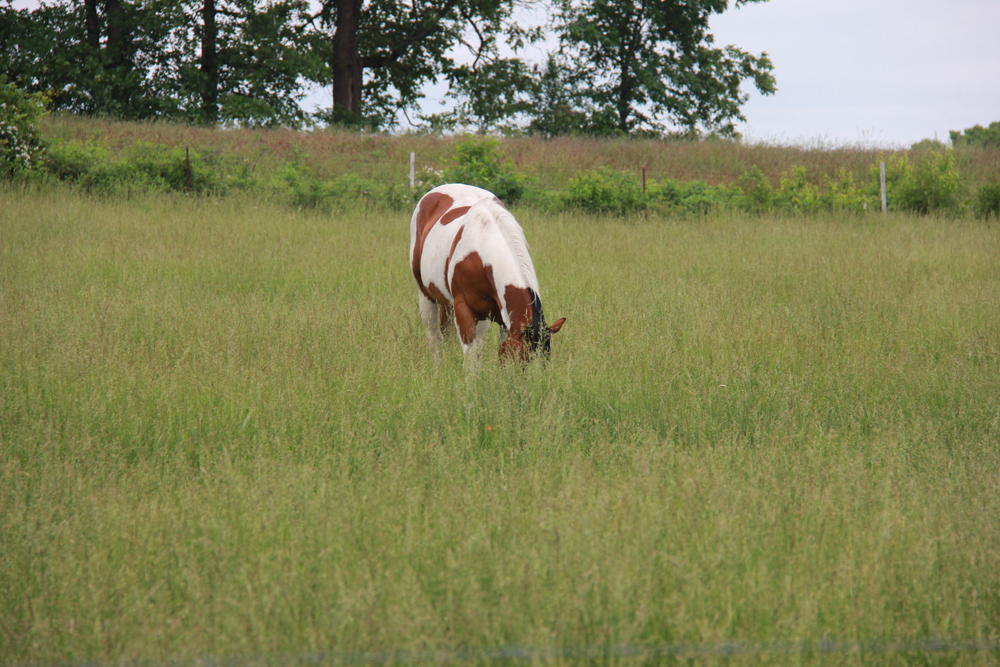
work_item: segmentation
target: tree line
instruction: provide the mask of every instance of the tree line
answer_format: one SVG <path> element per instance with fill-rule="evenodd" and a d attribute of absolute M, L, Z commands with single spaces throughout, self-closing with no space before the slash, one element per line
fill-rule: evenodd
<path fill-rule="evenodd" d="M 709 29 L 709 18 L 728 9 L 729 0 L 321 0 L 43 0 L 34 7 L 17 9 L 7 0 L 0 7 L 0 75 L 29 93 L 44 93 L 52 110 L 133 120 L 168 119 L 207 125 L 228 124 L 300 127 L 316 122 L 386 130 L 405 120 L 418 127 L 486 131 L 515 127 L 546 136 L 576 133 L 598 135 L 714 132 L 732 136 L 748 94 L 740 87 L 747 82 L 766 95 L 776 91 L 772 65 L 765 52 L 755 56 L 733 45 L 718 47 Z M 429 82 L 446 82 L 454 108 L 434 115 L 420 112 L 423 86 Z M 332 106 L 310 114 L 299 105 L 311 85 L 333 86 Z M 540 64 L 522 58 L 526 46 L 547 37 L 558 39 L 558 47 Z M 544 8 L 550 19 L 545 26 L 522 25 L 519 12 L 531 6 Z M 735 6 L 765 0 L 735 0 Z"/>

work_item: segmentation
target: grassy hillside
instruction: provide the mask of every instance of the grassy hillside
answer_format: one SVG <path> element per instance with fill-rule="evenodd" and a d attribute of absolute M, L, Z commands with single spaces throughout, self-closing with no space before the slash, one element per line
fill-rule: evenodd
<path fill-rule="evenodd" d="M 688 221 L 660 217 L 626 220 L 515 210 L 530 241 L 548 314 L 568 318 L 546 367 L 499 367 L 494 329 L 481 373 L 467 375 L 456 346 L 435 365 L 427 348 L 407 263 L 407 213 L 376 208 L 327 215 L 238 198 L 220 200 L 169 195 L 94 199 L 56 187 L 0 190 L 0 663 L 6 665 L 289 655 L 317 652 L 469 647 L 923 639 L 1000 640 L 1000 243 L 997 225 L 928 217 L 715 215 Z M 995 664 L 996 653 L 768 656 L 768 664 Z M 444 140 L 414 137 L 385 145 L 444 146 Z M 733 657 L 702 662 L 759 665 L 759 657 Z M 184 131 L 207 140 L 255 135 Z"/>
<path fill-rule="evenodd" d="M 456 143 L 464 138 L 423 135 L 369 135 L 328 130 L 306 133 L 283 130 L 211 130 L 166 123 L 124 123 L 56 115 L 44 119 L 43 134 L 53 140 L 92 141 L 116 151 L 123 151 L 139 142 L 182 148 L 186 146 L 227 165 L 233 171 L 244 170 L 267 180 L 289 163 L 300 165 L 310 176 L 327 180 L 348 175 L 377 182 L 408 183 L 409 153 L 415 152 L 417 170 L 439 170 L 453 163 Z M 501 146 L 517 171 L 529 177 L 541 189 L 564 189 L 578 171 L 605 167 L 641 175 L 644 166 L 648 179 L 700 180 L 710 185 L 735 184 L 741 176 L 756 166 L 775 188 L 795 168 L 805 168 L 807 181 L 818 186 L 845 169 L 858 184 L 872 181 L 872 169 L 879 161 L 907 155 L 916 160 L 928 148 L 919 146 L 911 150 L 866 146 L 828 146 L 819 141 L 813 146 L 788 146 L 721 141 L 687 142 L 653 140 L 565 138 L 546 140 L 531 138 L 501 138 Z M 965 147 L 956 151 L 956 167 L 970 191 L 1000 176 L 1000 152 Z"/>

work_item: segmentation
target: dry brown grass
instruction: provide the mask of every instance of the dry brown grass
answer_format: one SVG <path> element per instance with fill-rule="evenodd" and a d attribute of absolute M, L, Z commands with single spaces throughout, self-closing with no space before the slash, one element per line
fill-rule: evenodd
<path fill-rule="evenodd" d="M 540 188 L 563 188 L 578 171 L 603 167 L 646 173 L 648 178 L 704 181 L 711 185 L 736 182 L 742 174 L 755 166 L 777 187 L 782 176 L 796 168 L 805 167 L 808 181 L 818 185 L 844 169 L 858 182 L 871 178 L 874 165 L 895 155 L 918 153 L 926 148 L 903 149 L 864 145 L 831 145 L 818 141 L 812 145 L 782 145 L 759 142 L 741 143 L 725 141 L 690 142 L 649 139 L 600 139 L 580 137 L 543 138 L 501 138 L 501 146 L 518 170 L 532 177 Z M 300 132 L 282 129 L 207 129 L 171 123 L 132 123 L 55 115 L 44 120 L 43 131 L 48 138 L 82 141 L 93 140 L 116 151 L 138 142 L 190 147 L 204 155 L 217 154 L 250 162 L 262 172 L 294 161 L 321 179 L 350 174 L 367 179 L 396 181 L 408 171 L 410 151 L 415 153 L 417 169 L 446 167 L 454 156 L 454 146 L 467 137 L 363 134 L 331 130 Z M 956 151 L 956 165 L 966 185 L 973 188 L 1000 177 L 1000 151 L 965 148 Z"/>

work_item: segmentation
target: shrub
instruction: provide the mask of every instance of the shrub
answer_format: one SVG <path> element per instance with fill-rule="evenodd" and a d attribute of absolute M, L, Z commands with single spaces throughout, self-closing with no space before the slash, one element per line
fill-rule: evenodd
<path fill-rule="evenodd" d="M 665 207 L 669 208 L 679 206 L 682 201 L 684 193 L 684 186 L 676 180 L 672 179 L 666 179 L 662 183 L 650 178 L 647 183 L 646 198 L 648 204 L 658 205 L 660 208 Z"/>
<path fill-rule="evenodd" d="M 933 212 L 958 211 L 961 206 L 960 198 L 961 190 L 960 178 L 955 165 L 953 151 L 932 151 L 915 154 L 915 162 L 912 166 L 906 155 L 894 156 L 886 162 L 886 181 L 887 203 L 890 210 L 899 210 L 924 214 Z M 876 163 L 872 168 L 870 197 L 879 197 L 879 169 Z"/>
<path fill-rule="evenodd" d="M 515 172 L 511 161 L 507 159 L 495 138 L 475 138 L 458 144 L 455 166 L 444 170 L 443 181 L 461 183 L 485 188 L 493 193 L 507 204 L 513 204 L 522 197 L 527 184 L 527 178 Z"/>
<path fill-rule="evenodd" d="M 819 199 L 821 206 L 828 210 L 852 210 L 857 211 L 864 210 L 869 204 L 874 205 L 876 200 L 866 194 L 861 187 L 855 185 L 853 175 L 842 167 L 834 178 L 824 177 L 825 188 L 821 191 Z"/>
<path fill-rule="evenodd" d="M 203 192 L 217 187 L 218 180 L 213 170 L 206 166 L 197 152 L 142 142 L 130 146 L 118 158 L 112 158 L 107 149 L 93 142 L 58 141 L 50 146 L 47 157 L 48 170 L 59 179 L 78 184 L 89 191 L 107 194 L 146 190 L 167 190 Z M 188 172 L 190 162 L 190 182 Z"/>
<path fill-rule="evenodd" d="M 96 170 L 100 165 L 109 161 L 110 157 L 108 150 L 98 144 L 91 142 L 82 143 L 62 140 L 58 140 L 49 145 L 46 153 L 48 170 L 59 179 L 74 182 L 80 181 L 89 173 Z"/>
<path fill-rule="evenodd" d="M 299 167 L 289 164 L 282 173 L 281 180 L 277 189 L 285 195 L 291 204 L 297 208 L 325 211 L 343 210 L 362 205 L 366 208 L 382 204 L 394 210 L 404 210 L 414 204 L 416 196 L 407 186 L 396 184 L 386 185 L 350 174 L 346 174 L 331 180 L 322 180 L 318 178 L 305 176 Z"/>
<path fill-rule="evenodd" d="M 33 169 L 37 166 L 44 151 L 44 147 L 38 133 L 37 125 L 44 114 L 46 98 L 40 94 L 29 95 L 11 83 L 7 83 L 5 77 L 0 76 L 0 178 L 9 178 L 23 174 Z"/>
<path fill-rule="evenodd" d="M 46 164 L 49 172 L 61 180 L 78 185 L 87 191 L 98 194 L 123 194 L 158 189 L 156 183 L 150 181 L 146 173 L 133 169 L 127 162 L 112 159 L 108 150 L 102 146 L 92 142 L 83 143 L 59 140 L 48 147 Z"/>
<path fill-rule="evenodd" d="M 1000 217 L 1000 182 L 994 181 L 983 185 L 978 189 L 974 201 L 974 209 L 977 216 L 983 218 L 996 217 Z"/>
<path fill-rule="evenodd" d="M 725 203 L 728 198 L 728 194 L 723 186 L 713 187 L 701 180 L 694 180 L 680 185 L 680 197 L 679 208 L 683 213 L 703 215 Z"/>
<path fill-rule="evenodd" d="M 741 208 L 749 212 L 758 214 L 770 210 L 773 202 L 774 191 L 765 175 L 759 167 L 755 165 L 741 175 L 736 183 L 739 190 L 736 204 Z"/>
<path fill-rule="evenodd" d="M 881 197 L 880 172 L 879 163 L 885 163 L 885 178 L 887 207 L 891 210 L 895 210 L 897 206 L 898 195 L 912 178 L 912 170 L 906 155 L 893 155 L 887 160 L 880 154 L 878 161 L 870 169 L 869 187 L 867 193 L 871 197 L 880 201 Z"/>
<path fill-rule="evenodd" d="M 134 169 L 146 175 L 149 181 L 169 190 L 182 191 L 203 192 L 214 187 L 216 183 L 215 173 L 203 165 L 200 154 L 178 147 L 171 148 L 163 145 L 140 142 L 130 147 L 123 157 L 123 161 L 129 164 Z"/>
<path fill-rule="evenodd" d="M 625 215 L 642 209 L 645 205 L 645 198 L 639 183 L 633 174 L 614 171 L 606 168 L 578 173 L 570 182 L 565 202 L 568 206 L 596 214 L 611 213 Z"/>
<path fill-rule="evenodd" d="M 779 187 L 774 198 L 777 206 L 786 210 L 799 213 L 816 211 L 819 207 L 819 191 L 818 187 L 808 182 L 806 168 L 801 166 L 793 169 L 787 174 L 782 176 Z"/>
<path fill-rule="evenodd" d="M 743 191 L 738 187 L 730 188 L 724 185 L 711 186 L 700 180 L 684 182 L 668 179 L 661 183 L 650 179 L 647 184 L 646 205 L 662 213 L 678 213 L 688 215 L 704 215 L 715 209 L 722 207 L 743 207 Z"/>
<path fill-rule="evenodd" d="M 960 179 L 954 163 L 954 154 L 950 151 L 925 153 L 913 168 L 909 170 L 900 184 L 896 198 L 899 208 L 923 214 L 938 211 L 953 211 L 959 208 Z"/>

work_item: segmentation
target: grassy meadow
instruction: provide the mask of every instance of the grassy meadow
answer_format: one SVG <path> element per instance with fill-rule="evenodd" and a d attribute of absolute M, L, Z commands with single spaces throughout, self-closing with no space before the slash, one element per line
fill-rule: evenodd
<path fill-rule="evenodd" d="M 0 665 L 302 655 L 314 652 L 510 646 L 547 647 L 863 640 L 1000 640 L 1000 228 L 996 223 L 889 215 L 796 217 L 602 218 L 514 209 L 529 238 L 548 318 L 567 317 L 547 366 L 499 366 L 493 327 L 480 373 L 466 374 L 457 343 L 435 364 L 427 347 L 407 258 L 409 212 L 375 208 L 331 215 L 293 210 L 250 198 L 84 197 L 64 187 L 0 189 Z M 766 664 L 995 664 L 997 652 L 768 655 Z M 708 657 L 682 663 L 761 664 L 762 657 Z M 617 658 L 596 663 L 675 662 Z"/>

